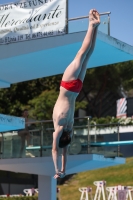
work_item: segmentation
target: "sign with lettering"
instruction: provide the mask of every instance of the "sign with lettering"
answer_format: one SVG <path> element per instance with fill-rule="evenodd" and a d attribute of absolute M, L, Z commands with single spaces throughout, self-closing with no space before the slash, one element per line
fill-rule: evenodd
<path fill-rule="evenodd" d="M 67 0 L 21 0 L 18 2 L 12 3 L 4 5 L 0 5 L 0 44 L 6 44 L 28 40 L 36 39 L 53 36 L 64 34 L 66 33 L 66 6 Z"/>

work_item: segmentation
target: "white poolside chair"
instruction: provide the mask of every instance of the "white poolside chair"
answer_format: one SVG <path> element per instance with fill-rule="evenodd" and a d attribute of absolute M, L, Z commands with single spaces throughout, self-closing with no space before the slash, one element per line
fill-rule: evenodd
<path fill-rule="evenodd" d="M 23 191 L 26 195 L 27 196 L 32 196 L 33 194 L 33 189 L 32 188 L 30 189 L 24 189 Z M 35 193 L 39 193 L 39 192 L 38 188 L 36 188 L 34 189 Z"/>
<path fill-rule="evenodd" d="M 108 196 L 107 200 L 117 200 L 117 195 L 118 187 L 116 186 L 112 186 L 110 187 L 106 187 L 107 192 Z M 123 189 L 122 186 L 121 189 Z"/>
<path fill-rule="evenodd" d="M 103 181 L 94 181 L 93 184 L 97 187 L 96 190 L 94 198 L 94 200 L 100 200 L 102 196 L 102 199 L 105 200 L 105 193 L 106 181 L 102 180 Z"/>
<path fill-rule="evenodd" d="M 32 189 L 24 189 L 23 191 L 26 195 L 27 196 L 32 196 Z"/>
<path fill-rule="evenodd" d="M 107 200 L 117 200 L 120 194 L 120 192 L 125 191 L 126 193 L 127 194 L 123 195 L 123 198 L 126 200 L 132 200 L 132 196 L 131 192 L 133 191 L 133 186 L 125 186 L 120 185 L 116 186 L 106 187 L 107 193 L 108 191 L 108 196 Z"/>
<path fill-rule="evenodd" d="M 89 193 L 90 195 L 91 200 L 92 200 L 92 188 L 88 187 L 81 187 L 82 188 L 79 188 L 80 193 L 81 191 L 81 195 L 80 200 L 89 200 Z"/>
<path fill-rule="evenodd" d="M 128 198 L 131 200 L 132 200 L 132 198 L 133 186 L 127 186 L 127 193 L 126 200 L 128 200 Z"/>

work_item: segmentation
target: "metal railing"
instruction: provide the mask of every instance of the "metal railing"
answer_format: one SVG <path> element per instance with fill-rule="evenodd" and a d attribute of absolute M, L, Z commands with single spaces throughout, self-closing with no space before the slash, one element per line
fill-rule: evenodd
<path fill-rule="evenodd" d="M 82 17 L 69 18 L 67 21 L 67 32 L 69 33 L 73 32 L 77 32 L 78 30 L 81 31 L 88 29 L 86 27 L 88 26 L 84 25 L 86 26 L 84 28 L 83 23 L 86 24 L 84 20 L 89 18 L 89 16 L 80 16 Z M 102 16 L 107 16 L 107 20 L 105 17 L 102 21 L 102 18 L 101 19 L 101 23 L 99 27 L 99 30 L 109 35 L 110 35 L 110 16 L 111 12 L 102 12 L 104 13 L 100 13 L 101 18 Z M 74 24 L 73 23 L 72 27 L 74 27 L 71 32 L 70 30 L 71 28 L 71 24 L 68 23 L 76 21 L 78 20 L 78 27 L 75 23 L 75 27 Z M 81 26 L 83 27 L 79 28 L 79 24 L 80 24 L 79 20 L 81 21 Z M 106 31 L 104 30 L 106 25 L 107 25 L 106 30 Z"/>
<path fill-rule="evenodd" d="M 119 142 L 120 141 L 119 130 L 120 124 L 118 123 L 112 123 L 108 124 L 96 124 L 90 125 L 90 131 L 91 139 L 91 143 L 99 143 L 106 142 L 115 141 Z M 102 154 L 106 156 L 107 157 L 113 157 L 120 156 L 120 149 L 119 145 L 115 145 L 117 146 L 103 146 L 97 147 L 91 146 L 91 152 L 94 153 Z"/>
<path fill-rule="evenodd" d="M 73 18 L 68 19 L 68 21 L 72 21 L 86 18 L 89 18 L 89 16 L 83 16 L 79 17 Z M 110 12 L 103 12 L 105 13 L 100 13 L 100 16 L 104 15 L 108 15 L 108 16 L 112 13 Z"/>
<path fill-rule="evenodd" d="M 120 126 L 120 123 L 112 124 L 91 124 L 90 117 L 86 117 L 82 118 L 75 118 L 73 129 L 73 136 L 71 144 L 69 146 L 68 154 L 72 155 L 79 154 L 86 154 L 90 153 L 101 154 L 105 155 L 107 157 L 113 157 L 122 155 L 119 143 L 115 146 L 108 146 L 106 145 L 102 146 L 90 145 L 93 143 L 113 142 L 114 141 L 119 142 L 121 138 L 121 134 L 119 130 Z M 31 145 L 27 146 L 27 135 L 23 136 L 18 135 L 19 131 L 6 132 L 1 133 L 0 142 L 1 154 L 1 158 L 7 158 L 30 157 L 38 157 L 51 156 L 52 143 L 53 139 L 53 133 L 54 129 L 52 120 L 46 120 L 42 121 L 33 121 L 28 123 L 28 132 L 30 135 L 30 144 Z"/>

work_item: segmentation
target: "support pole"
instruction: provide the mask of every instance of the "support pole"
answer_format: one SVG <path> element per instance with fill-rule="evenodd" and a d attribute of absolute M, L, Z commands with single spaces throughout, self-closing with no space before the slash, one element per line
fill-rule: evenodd
<path fill-rule="evenodd" d="M 50 176 L 38 175 L 38 182 L 39 196 L 38 200 L 56 200 L 57 190 L 56 188 L 57 182 L 54 178 Z"/>
<path fill-rule="evenodd" d="M 43 155 L 43 123 L 41 123 L 41 132 L 40 145 L 40 157 L 44 156 Z"/>
<path fill-rule="evenodd" d="M 117 129 L 118 139 L 118 143 L 120 141 L 120 137 L 119 128 L 119 124 L 118 122 Z M 117 151 L 117 155 L 119 158 L 120 154 L 120 145 L 118 145 Z"/>
<path fill-rule="evenodd" d="M 91 152 L 90 147 L 91 140 L 90 135 L 90 117 L 87 118 L 88 122 L 88 154 L 92 153 Z"/>

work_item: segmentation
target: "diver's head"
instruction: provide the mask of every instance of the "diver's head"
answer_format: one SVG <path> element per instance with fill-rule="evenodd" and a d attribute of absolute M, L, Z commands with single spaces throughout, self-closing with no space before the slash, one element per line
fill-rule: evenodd
<path fill-rule="evenodd" d="M 69 143 L 70 145 L 71 139 L 71 131 L 67 131 L 63 130 L 63 132 L 59 140 L 59 147 L 62 148 L 66 147 Z"/>

